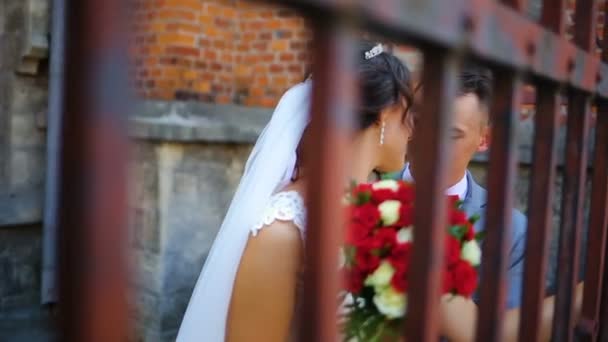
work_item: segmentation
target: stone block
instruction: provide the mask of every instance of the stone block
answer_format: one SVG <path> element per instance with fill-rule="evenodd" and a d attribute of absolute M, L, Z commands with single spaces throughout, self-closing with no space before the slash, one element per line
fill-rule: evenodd
<path fill-rule="evenodd" d="M 0 274 L 3 274 L 0 278 L 0 313 L 20 308 L 21 307 L 31 306 L 38 302 L 40 294 L 41 241 L 41 231 L 40 226 L 29 226 L 31 227 L 7 228 L 0 228 Z"/>

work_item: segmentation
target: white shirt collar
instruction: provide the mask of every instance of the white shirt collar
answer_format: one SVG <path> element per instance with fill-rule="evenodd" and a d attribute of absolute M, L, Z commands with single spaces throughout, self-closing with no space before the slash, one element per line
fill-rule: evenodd
<path fill-rule="evenodd" d="M 465 174 L 461 180 L 449 188 L 445 191 L 446 195 L 456 195 L 461 199 L 459 200 L 464 200 L 466 196 L 468 189 L 468 180 Z M 409 162 L 406 166 L 402 176 L 403 180 L 410 182 L 413 182 L 414 180 L 411 174 Z"/>

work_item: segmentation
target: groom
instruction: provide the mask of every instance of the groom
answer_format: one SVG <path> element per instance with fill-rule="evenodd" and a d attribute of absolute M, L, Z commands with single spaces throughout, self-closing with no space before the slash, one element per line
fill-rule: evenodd
<path fill-rule="evenodd" d="M 489 148 L 490 136 L 489 104 L 492 94 L 492 76 L 489 70 L 475 66 L 466 66 L 459 76 L 460 88 L 454 103 L 452 125 L 449 130 L 449 142 L 451 149 L 451 158 L 448 172 L 449 187 L 445 193 L 449 195 L 458 195 L 463 202 L 463 207 L 469 216 L 476 214 L 480 215 L 480 219 L 475 225 L 475 231 L 483 230 L 485 224 L 486 190 L 476 183 L 467 167 L 476 153 L 485 151 Z M 514 209 L 512 213 L 512 230 L 510 240 L 507 281 L 508 281 L 507 308 L 519 307 L 521 303 L 525 239 L 527 226 L 527 218 L 519 211 Z M 407 181 L 413 181 L 416 177 L 416 160 L 408 156 L 410 162 L 403 171 L 402 178 Z M 416 144 L 416 134 L 409 144 Z M 473 298 L 477 303 L 479 299 L 476 294 Z"/>

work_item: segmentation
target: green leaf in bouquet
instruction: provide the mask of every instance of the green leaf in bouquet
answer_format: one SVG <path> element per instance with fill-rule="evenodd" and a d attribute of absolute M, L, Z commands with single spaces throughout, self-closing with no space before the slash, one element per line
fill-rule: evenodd
<path fill-rule="evenodd" d="M 450 235 L 451 235 L 458 239 L 458 240 L 462 240 L 468 229 L 466 226 L 459 225 L 457 226 L 451 226 L 448 231 Z"/>
<path fill-rule="evenodd" d="M 475 214 L 473 215 L 469 218 L 469 222 L 472 224 L 474 224 L 480 220 L 480 216 L 479 214 Z"/>
<path fill-rule="evenodd" d="M 475 234 L 475 240 L 479 241 L 484 239 L 486 235 L 487 234 L 485 230 L 478 232 Z"/>
<path fill-rule="evenodd" d="M 371 193 L 366 191 L 367 192 L 361 192 L 357 194 L 356 205 L 362 205 L 368 203 L 371 199 Z"/>

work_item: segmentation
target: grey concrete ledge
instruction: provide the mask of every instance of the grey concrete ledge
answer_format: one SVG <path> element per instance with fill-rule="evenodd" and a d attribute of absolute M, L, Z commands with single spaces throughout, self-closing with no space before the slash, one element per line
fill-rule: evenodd
<path fill-rule="evenodd" d="M 148 101 L 138 103 L 130 119 L 130 135 L 137 139 L 144 139 L 183 142 L 247 143 L 254 143 L 272 114 L 272 109 L 250 107 L 235 105 L 220 105 L 197 102 L 175 101 Z M 520 122 L 517 134 L 518 148 L 518 162 L 523 165 L 531 165 L 532 157 L 534 133 L 534 124 L 532 119 L 528 118 Z M 564 151 L 566 133 L 564 125 L 560 130 L 558 136 L 558 166 L 564 165 L 565 156 Z M 593 128 L 590 133 L 589 155 L 588 160 L 590 166 L 593 162 L 592 148 L 595 134 Z M 474 157 L 474 161 L 480 163 L 488 163 L 488 153 L 480 153 Z"/>
<path fill-rule="evenodd" d="M 272 109 L 248 107 L 236 105 L 221 105 L 197 102 L 175 101 L 142 101 L 136 104 L 129 121 L 129 128 L 130 136 L 137 139 L 144 139 L 183 142 L 245 143 L 254 143 L 272 114 Z"/>

